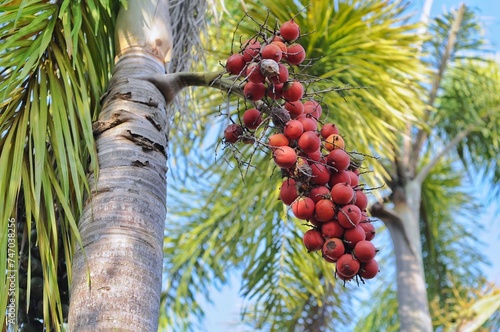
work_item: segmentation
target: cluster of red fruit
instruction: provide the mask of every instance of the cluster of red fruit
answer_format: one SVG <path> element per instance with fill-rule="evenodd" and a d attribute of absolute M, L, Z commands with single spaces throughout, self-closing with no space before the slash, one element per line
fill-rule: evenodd
<path fill-rule="evenodd" d="M 240 52 L 229 56 L 225 69 L 244 83 L 243 91 L 244 97 L 256 106 L 245 111 L 242 118 L 243 124 L 232 124 L 227 127 L 224 133 L 226 143 L 234 143 L 240 140 L 246 143 L 253 143 L 258 141 L 251 135 L 261 127 L 266 116 L 272 120 L 275 133 L 270 136 L 265 144 L 271 149 L 275 164 L 281 168 L 284 180 L 280 190 L 280 198 L 284 204 L 290 205 L 294 215 L 301 220 L 308 220 L 313 227 L 304 234 L 303 241 L 308 251 L 322 251 L 323 259 L 336 264 L 337 276 L 346 282 L 358 276 L 363 279 L 374 278 L 378 271 L 378 264 L 374 258 L 377 251 L 371 241 L 375 234 L 375 229 L 366 214 L 368 200 L 359 181 L 359 164 L 345 150 L 345 142 L 334 123 L 322 124 L 319 129 L 322 106 L 314 99 L 304 100 L 304 85 L 298 80 L 289 79 L 289 70 L 303 62 L 306 54 L 302 46 L 294 42 L 300 35 L 299 26 L 292 20 L 286 22 L 269 38 L 258 41 L 257 37 L 244 43 Z"/>

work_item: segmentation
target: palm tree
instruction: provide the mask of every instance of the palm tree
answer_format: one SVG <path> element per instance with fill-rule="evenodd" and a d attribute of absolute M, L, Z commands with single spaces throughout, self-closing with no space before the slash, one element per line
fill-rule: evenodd
<path fill-rule="evenodd" d="M 42 330 L 42 319 L 47 329 L 61 330 L 63 321 L 69 316 L 69 329 L 73 331 L 121 330 L 152 331 L 157 330 L 162 274 L 162 247 L 166 205 L 166 156 L 169 122 L 173 110 L 166 108 L 180 87 L 175 86 L 167 98 L 147 81 L 127 78 L 134 74 L 149 74 L 181 71 L 189 65 L 189 51 L 196 39 L 205 8 L 204 2 L 134 1 L 111 1 L 13 1 L 1 5 L 0 27 L 3 31 L 0 43 L 1 96 L 0 140 L 0 186 L 3 193 L 1 201 L 1 230 L 10 229 L 18 240 L 1 241 L 0 268 L 15 276 L 1 285 L 0 311 L 12 313 L 7 320 L 2 317 L 2 327 Z M 71 282 L 71 303 L 68 314 L 68 287 Z M 117 63 L 112 63 L 116 51 Z"/>
<path fill-rule="evenodd" d="M 427 330 L 445 326 L 436 307 L 455 313 L 460 311 L 459 306 L 448 307 L 444 304 L 458 299 L 452 289 L 484 289 L 480 296 L 496 298 L 498 293 L 486 289 L 480 270 L 484 259 L 478 248 L 477 235 L 468 228 L 478 229 L 477 223 L 456 223 L 457 216 L 453 211 L 461 211 L 460 217 L 478 212 L 476 198 L 462 189 L 465 170 L 487 171 L 494 189 L 498 179 L 498 166 L 495 162 L 498 118 L 498 64 L 485 61 L 472 61 L 469 51 L 479 50 L 478 22 L 473 12 L 464 7 L 433 22 L 426 50 L 433 46 L 432 59 L 436 71 L 429 71 L 420 50 L 423 42 L 414 32 L 417 26 L 406 23 L 405 2 L 381 3 L 377 1 L 300 2 L 278 1 L 263 1 L 245 5 L 249 17 L 241 22 L 233 38 L 234 43 L 255 34 L 254 21 L 267 22 L 271 28 L 276 17 L 280 23 L 294 16 L 306 36 L 299 40 L 313 61 L 304 71 L 311 75 L 333 80 L 324 84 L 368 86 L 370 90 L 350 92 L 346 102 L 336 95 L 324 95 L 322 102 L 330 108 L 329 118 L 348 134 L 350 149 L 385 157 L 380 164 L 366 161 L 387 185 L 374 200 L 371 211 L 389 230 L 394 246 L 395 257 L 381 265 L 383 269 L 395 260 L 397 268 L 395 279 L 382 278 L 379 292 L 374 291 L 377 307 L 358 321 L 359 330 Z M 218 161 L 212 162 L 208 154 L 186 162 L 188 171 L 179 174 L 177 187 L 185 196 L 178 198 L 169 213 L 179 215 L 180 223 L 166 239 L 165 251 L 168 262 L 168 288 L 164 295 L 165 303 L 174 303 L 165 314 L 164 323 L 181 325 L 191 318 L 204 316 L 194 294 L 207 293 L 207 285 L 226 282 L 232 267 L 243 272 L 242 294 L 250 302 L 243 313 L 246 322 L 264 330 L 329 330 L 353 320 L 350 293 L 337 287 L 331 267 L 300 252 L 300 236 L 305 228 L 297 221 L 288 217 L 280 202 L 267 200 L 269 190 L 278 189 L 280 176 L 266 158 L 247 148 L 234 152 L 229 149 L 219 152 Z M 185 143 L 184 149 L 197 151 L 208 143 L 200 139 Z M 381 179 L 365 173 L 365 181 L 374 187 Z M 204 128 L 191 127 L 190 132 L 204 138 Z M 198 116 L 202 124 L 210 120 L 203 113 Z M 251 167 L 242 166 L 241 160 L 251 160 Z M 189 313 L 181 310 L 188 305 L 196 309 Z M 234 33 L 234 22 L 225 34 Z M 240 176 L 244 179 L 235 183 L 233 179 Z M 429 299 L 434 311 L 429 313 Z M 478 299 L 477 292 L 470 300 Z M 270 14 L 261 9 L 269 8 Z"/>
<path fill-rule="evenodd" d="M 130 1 L 119 13 L 118 1 L 56 2 L 14 0 L 1 6 L 0 27 L 7 32 L 0 37 L 1 102 L 0 129 L 0 188 L 6 192 L 0 201 L 1 229 L 17 228 L 18 241 L 2 241 L 0 267 L 10 271 L 19 264 L 17 296 L 0 298 L 0 311 L 7 307 L 11 298 L 18 302 L 22 329 L 36 328 L 42 316 L 47 327 L 59 330 L 67 314 L 68 284 L 72 280 L 69 330 L 156 330 L 160 304 L 166 308 L 160 324 L 181 325 L 190 314 L 201 315 L 194 294 L 205 292 L 209 283 L 223 283 L 234 265 L 244 271 L 243 293 L 257 304 L 249 314 L 256 326 L 279 330 L 291 329 L 320 330 L 333 325 L 335 319 L 349 320 L 349 292 L 332 291 L 337 283 L 328 264 L 303 255 L 300 240 L 302 224 L 286 217 L 287 211 L 267 194 L 278 186 L 279 176 L 262 153 L 247 148 L 221 152 L 222 158 L 252 156 L 252 168 L 207 162 L 193 144 L 203 143 L 208 113 L 191 122 L 166 107 L 180 89 L 188 85 L 209 85 L 218 74 L 181 74 L 191 42 L 198 37 L 197 29 L 188 30 L 180 24 L 197 27 L 204 7 L 192 2 Z M 422 80 L 422 65 L 415 52 L 420 39 L 411 33 L 415 26 L 402 24 L 404 9 L 398 1 L 386 7 L 374 1 L 339 1 L 338 10 L 329 3 L 317 2 L 297 17 L 305 31 L 335 29 L 313 36 L 306 49 L 310 57 L 321 59 L 312 65 L 309 72 L 324 79 L 316 85 L 319 90 L 331 79 L 339 85 L 374 86 L 369 92 L 351 93 L 349 105 L 331 93 L 322 102 L 331 106 L 331 115 L 351 138 L 351 149 L 398 159 L 399 130 L 404 132 L 406 123 L 426 114 L 424 102 L 417 97 L 423 89 L 409 83 Z M 164 235 L 167 135 L 171 118 L 175 118 L 190 136 L 173 135 L 171 140 L 185 143 L 174 148 L 195 154 L 198 160 L 174 175 L 184 176 L 188 191 L 196 180 L 196 197 L 206 197 L 205 206 L 197 207 L 185 196 L 173 197 L 176 209 L 192 220 L 188 225 L 171 222 Z M 274 2 L 266 4 L 281 22 L 298 13 L 303 6 Z M 163 236 L 168 285 L 160 301 Z M 249 6 L 251 17 L 264 21 L 266 13 Z M 373 170 L 388 178 L 392 174 L 376 163 Z M 381 180 L 366 174 L 366 182 L 375 186 Z M 326 13 L 333 14 L 332 23 L 317 20 Z M 0 294 L 9 294 L 10 283 L 3 284 Z M 204 174 L 193 174 L 194 166 L 202 166 Z M 165 63 L 170 61 L 170 74 L 165 76 Z M 221 90 L 227 88 L 225 80 L 219 80 Z M 16 256 L 9 252 L 11 242 L 15 247 Z M 344 117 L 333 114 L 337 108 Z M 385 40 L 398 40 L 394 45 Z M 116 51 L 117 64 L 112 63 Z"/>

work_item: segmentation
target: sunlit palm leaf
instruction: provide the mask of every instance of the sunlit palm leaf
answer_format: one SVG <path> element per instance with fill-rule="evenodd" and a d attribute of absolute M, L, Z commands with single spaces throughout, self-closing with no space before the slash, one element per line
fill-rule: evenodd
<path fill-rule="evenodd" d="M 488 198 L 492 200 L 497 196 L 500 189 L 497 185 L 500 181 L 500 163 L 499 158 L 500 150 L 500 66 L 493 61 L 462 60 L 456 63 L 449 73 L 443 85 L 443 93 L 440 99 L 440 106 L 436 121 L 442 138 L 447 139 L 472 126 L 472 133 L 462 142 L 458 145 L 457 150 L 459 156 L 474 180 L 483 179 L 474 174 L 484 175 L 484 181 L 491 184 L 491 194 Z"/>
<path fill-rule="evenodd" d="M 69 268 L 75 242 L 78 238 L 76 222 L 83 205 L 84 194 L 89 190 L 86 178 L 89 164 L 92 160 L 92 168 L 97 171 L 91 121 L 97 110 L 99 98 L 105 87 L 113 61 L 110 33 L 113 23 L 110 3 L 104 0 L 81 3 L 66 1 L 56 4 L 45 1 L 13 1 L 0 6 L 0 26 L 3 32 L 0 41 L 0 64 L 1 74 L 0 93 L 2 97 L 0 105 L 0 187 L 5 193 L 0 200 L 0 228 L 6 230 L 8 217 L 16 217 L 19 234 L 28 234 L 26 238 L 29 242 L 22 254 L 28 255 L 28 297 L 30 293 L 31 255 L 30 247 L 38 246 L 44 279 L 44 321 L 46 326 L 58 329 L 62 320 L 61 295 L 58 286 L 58 273 L 67 273 L 70 280 L 71 274 Z M 6 241 L 1 241 L 0 270 L 5 268 Z M 4 310 L 7 292 L 1 291 L 0 310 Z M 32 229 L 36 229 L 35 244 L 30 235 Z"/>
<path fill-rule="evenodd" d="M 493 284 L 488 284 L 485 279 L 479 279 L 477 288 L 468 288 L 461 285 L 460 278 L 450 277 L 455 286 L 449 290 L 448 300 L 442 304 L 436 299 L 430 303 L 431 309 L 436 313 L 434 316 L 434 325 L 439 326 L 441 331 L 486 331 L 496 331 L 500 325 L 500 317 L 498 314 L 500 306 L 500 289 Z"/>

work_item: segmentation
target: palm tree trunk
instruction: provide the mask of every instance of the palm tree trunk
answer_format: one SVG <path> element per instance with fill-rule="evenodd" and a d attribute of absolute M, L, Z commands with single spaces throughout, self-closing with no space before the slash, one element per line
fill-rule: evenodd
<path fill-rule="evenodd" d="M 88 198 L 79 224 L 82 246 L 77 247 L 73 261 L 69 324 L 69 331 L 157 331 L 162 277 L 162 248 L 166 210 L 166 151 L 168 140 L 167 134 L 169 127 L 165 101 L 162 94 L 147 81 L 128 79 L 131 75 L 165 73 L 164 61 L 167 57 L 171 46 L 167 1 L 137 0 L 128 2 L 128 11 L 121 9 L 117 24 L 118 51 L 119 56 L 98 121 L 94 125 L 100 170 L 90 173 L 91 197 Z"/>
<path fill-rule="evenodd" d="M 431 317 L 429 309 L 422 254 L 419 221 L 419 210 L 421 198 L 421 185 L 414 181 L 409 181 L 404 188 L 404 200 L 399 200 L 395 199 L 394 211 L 400 216 L 402 227 L 393 227 L 393 224 L 389 223 L 387 225 L 392 238 L 396 255 L 397 280 L 398 294 L 397 292 L 401 331 L 412 331 L 429 332 L 433 331 Z"/>
<path fill-rule="evenodd" d="M 428 303 L 422 255 L 419 222 L 419 211 L 421 196 L 421 184 L 417 181 L 411 180 L 404 186 L 395 188 L 393 192 L 394 209 L 388 209 L 382 204 L 375 204 L 371 208 L 372 215 L 383 220 L 388 229 L 393 242 L 396 259 L 397 283 L 398 311 L 400 323 L 400 331 L 417 332 L 432 332 L 433 328 Z"/>

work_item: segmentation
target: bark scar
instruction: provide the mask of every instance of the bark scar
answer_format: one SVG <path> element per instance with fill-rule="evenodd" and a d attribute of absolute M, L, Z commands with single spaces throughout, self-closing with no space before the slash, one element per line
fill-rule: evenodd
<path fill-rule="evenodd" d="M 150 115 L 146 115 L 145 118 L 159 131 L 163 130 L 160 124 L 154 117 Z"/>
<path fill-rule="evenodd" d="M 152 150 L 157 151 L 163 154 L 164 155 L 166 155 L 165 149 L 163 145 L 155 142 L 139 134 L 132 133 L 129 129 L 127 131 L 129 135 L 125 135 L 125 137 L 141 147 L 146 150 Z"/>
<path fill-rule="evenodd" d="M 96 121 L 92 124 L 93 136 L 97 136 L 101 134 L 105 131 L 110 129 L 129 120 L 129 119 L 130 118 L 121 116 L 119 113 L 115 113 L 111 115 L 111 119 L 106 121 Z M 120 110 L 119 112 L 123 111 L 124 110 Z"/>
<path fill-rule="evenodd" d="M 124 93 L 115 93 L 111 98 L 111 100 L 116 99 L 126 100 L 130 100 L 132 98 L 132 94 L 131 92 L 128 92 Z"/>
<path fill-rule="evenodd" d="M 145 167 L 149 165 L 149 161 L 141 162 L 140 160 L 136 160 L 131 163 L 132 166 L 143 167 Z"/>

